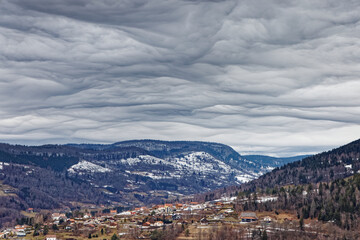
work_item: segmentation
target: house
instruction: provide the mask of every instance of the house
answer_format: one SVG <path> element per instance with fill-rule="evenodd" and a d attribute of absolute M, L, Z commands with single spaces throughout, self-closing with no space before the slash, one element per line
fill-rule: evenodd
<path fill-rule="evenodd" d="M 257 221 L 258 219 L 255 212 L 242 212 L 240 215 L 240 219 L 242 223 L 246 223 L 253 222 Z"/>
<path fill-rule="evenodd" d="M 28 208 L 27 211 L 29 213 L 33 213 L 34 211 L 34 209 L 32 208 Z"/>
<path fill-rule="evenodd" d="M 66 219 L 66 215 L 64 214 L 57 213 L 53 213 L 52 215 L 52 219 L 55 221 L 57 221 L 61 219 Z"/>
<path fill-rule="evenodd" d="M 209 222 L 208 221 L 206 218 L 202 218 L 200 221 L 200 224 L 203 225 L 208 225 Z"/>
<path fill-rule="evenodd" d="M 13 228 L 16 228 L 14 229 L 20 231 L 21 230 L 25 230 L 25 226 L 23 225 L 17 225 Z"/>
<path fill-rule="evenodd" d="M 115 222 L 110 222 L 110 228 L 117 228 L 117 223 Z"/>
<path fill-rule="evenodd" d="M 165 204 L 164 208 L 164 212 L 167 214 L 171 214 L 173 212 L 172 205 L 171 207 L 169 206 L 165 206 L 169 204 Z"/>
<path fill-rule="evenodd" d="M 164 226 L 164 223 L 161 221 L 156 221 L 153 225 L 153 226 L 160 227 Z"/>
<path fill-rule="evenodd" d="M 183 204 L 177 204 L 174 206 L 178 209 L 182 208 L 183 206 Z"/>
<path fill-rule="evenodd" d="M 110 210 L 110 214 L 114 215 L 117 214 L 117 210 Z"/>
<path fill-rule="evenodd" d="M 18 237 L 25 237 L 26 236 L 26 232 L 23 230 L 20 230 L 16 231 L 17 238 Z"/>
<path fill-rule="evenodd" d="M 142 224 L 142 228 L 149 228 L 151 226 L 150 222 L 146 222 Z"/>
<path fill-rule="evenodd" d="M 172 219 L 174 220 L 178 220 L 181 219 L 181 215 L 179 214 L 174 214 L 173 216 L 172 214 Z"/>
<path fill-rule="evenodd" d="M 223 211 L 226 213 L 231 213 L 235 211 L 232 209 L 227 209 Z"/>
<path fill-rule="evenodd" d="M 57 240 L 56 235 L 46 235 L 46 240 Z"/>
<path fill-rule="evenodd" d="M 269 216 L 265 216 L 267 217 L 264 217 L 263 221 L 266 223 L 271 223 L 272 222 L 272 218 Z"/>
<path fill-rule="evenodd" d="M 3 192 L 8 194 L 13 193 L 15 193 L 15 190 L 11 189 L 4 189 Z"/>
<path fill-rule="evenodd" d="M 186 211 L 192 211 L 192 208 L 191 207 L 187 207 L 182 210 Z"/>

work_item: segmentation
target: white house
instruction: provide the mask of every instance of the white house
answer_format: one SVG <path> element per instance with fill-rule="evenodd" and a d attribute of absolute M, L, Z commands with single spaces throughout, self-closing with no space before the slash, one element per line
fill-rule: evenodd
<path fill-rule="evenodd" d="M 161 227 L 165 224 L 161 221 L 157 221 L 152 225 L 157 227 Z"/>
<path fill-rule="evenodd" d="M 46 240 L 57 240 L 56 235 L 46 235 Z"/>

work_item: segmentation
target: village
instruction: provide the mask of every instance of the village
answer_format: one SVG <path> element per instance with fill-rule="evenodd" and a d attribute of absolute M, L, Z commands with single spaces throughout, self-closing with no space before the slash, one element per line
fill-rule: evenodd
<path fill-rule="evenodd" d="M 240 199 L 226 197 L 217 200 L 205 202 L 173 203 L 136 208 L 129 210 L 114 206 L 111 208 L 92 206 L 91 205 L 72 211 L 67 210 L 49 213 L 42 215 L 43 221 L 35 222 L 34 217 L 40 215 L 31 208 L 27 210 L 28 216 L 35 216 L 31 218 L 25 218 L 19 221 L 19 225 L 12 228 L 6 228 L 0 234 L 0 238 L 13 239 L 44 239 L 48 240 L 65 239 L 143 239 L 162 239 L 160 234 L 166 234 L 166 239 L 208 239 L 205 236 L 215 231 L 220 231 L 221 227 L 229 227 L 241 236 L 245 237 L 263 233 L 270 234 L 276 230 L 297 231 L 299 227 L 299 220 L 291 213 L 238 211 L 236 209 L 234 203 Z M 258 201 L 276 201 L 276 197 L 260 197 Z M 311 223 L 307 223 L 308 229 Z"/>

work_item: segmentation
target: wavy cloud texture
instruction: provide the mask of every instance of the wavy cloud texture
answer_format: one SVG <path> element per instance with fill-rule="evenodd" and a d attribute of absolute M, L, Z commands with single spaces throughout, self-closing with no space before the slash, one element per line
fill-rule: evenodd
<path fill-rule="evenodd" d="M 129 139 L 200 140 L 221 142 L 232 146 L 241 153 L 252 152 L 282 155 L 317 152 L 360 138 L 360 4 L 356 1 L 299 1 L 293 3 L 275 0 L 226 0 L 222 1 L 158 0 L 116 0 L 94 1 L 47 0 L 1 0 L 0 5 L 0 136 L 1 141 L 31 144 L 78 142 L 111 142 Z"/>

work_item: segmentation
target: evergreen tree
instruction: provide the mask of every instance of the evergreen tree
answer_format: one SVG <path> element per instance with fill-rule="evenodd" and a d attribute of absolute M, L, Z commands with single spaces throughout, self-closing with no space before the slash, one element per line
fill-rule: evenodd
<path fill-rule="evenodd" d="M 49 230 L 48 226 L 46 226 L 48 225 L 44 226 L 43 234 L 46 235 L 48 234 Z"/>
<path fill-rule="evenodd" d="M 304 228 L 304 220 L 302 215 L 299 222 L 300 227 L 300 231 L 301 229 L 303 232 Z"/>
<path fill-rule="evenodd" d="M 262 234 L 262 240 L 267 240 L 268 238 L 267 234 L 266 229 L 265 229 Z"/>
<path fill-rule="evenodd" d="M 111 240 L 119 240 L 119 238 L 115 232 L 111 238 Z"/>

